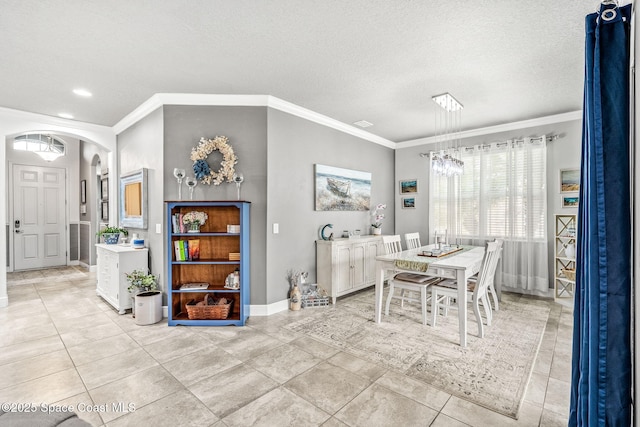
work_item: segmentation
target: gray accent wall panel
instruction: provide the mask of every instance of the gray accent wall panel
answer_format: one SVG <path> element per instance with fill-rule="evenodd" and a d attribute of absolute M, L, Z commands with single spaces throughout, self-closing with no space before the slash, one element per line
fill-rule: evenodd
<path fill-rule="evenodd" d="M 92 233 L 90 224 L 82 222 L 79 226 L 79 239 L 80 243 L 79 252 L 79 261 L 87 265 L 91 265 L 91 253 L 93 248 L 92 241 Z"/>
<path fill-rule="evenodd" d="M 315 163 L 373 173 L 371 204 L 387 203 L 386 217 L 383 223 L 383 234 L 394 234 L 394 157 L 394 150 L 275 109 L 269 109 L 268 124 L 268 201 L 266 222 L 267 236 L 267 303 L 273 303 L 286 299 L 289 288 L 286 278 L 287 270 L 298 269 L 310 272 L 309 282 L 316 283 L 316 253 L 315 244 L 321 227 L 329 223 L 333 224 L 333 233 L 337 238 L 343 230 L 361 229 L 362 234 L 370 234 L 370 213 L 366 211 L 315 211 Z M 273 223 L 279 224 L 279 234 L 272 234 Z"/>
<path fill-rule="evenodd" d="M 70 243 L 69 250 L 69 261 L 79 261 L 79 224 L 75 223 L 71 223 L 69 226 L 69 239 Z"/>
<path fill-rule="evenodd" d="M 245 180 L 241 187 L 241 199 L 251 201 L 251 304 L 266 304 L 268 285 L 266 271 L 266 232 L 265 221 L 268 201 L 267 186 L 267 107 L 191 106 L 164 106 L 164 171 L 163 180 L 165 200 L 176 200 L 178 195 L 177 182 L 173 175 L 173 168 L 184 168 L 189 176 L 194 176 L 190 154 L 202 137 L 213 138 L 218 135 L 223 135 L 229 138 L 229 142 L 238 158 L 238 162 L 235 166 L 236 171 L 243 173 Z M 218 186 L 199 183 L 195 188 L 194 200 L 237 200 L 236 184 L 225 182 Z M 208 163 L 213 168 L 219 168 L 221 157 L 219 152 L 214 152 L 209 156 Z M 188 199 L 188 191 L 183 182 L 182 200 Z"/>

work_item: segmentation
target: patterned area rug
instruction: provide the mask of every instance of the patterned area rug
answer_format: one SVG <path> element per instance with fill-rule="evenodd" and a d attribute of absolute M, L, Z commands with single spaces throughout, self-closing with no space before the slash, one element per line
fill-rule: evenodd
<path fill-rule="evenodd" d="M 473 310 L 468 310 L 468 348 L 460 348 L 459 342 L 457 310 L 451 310 L 447 317 L 439 316 L 436 328 L 422 325 L 419 305 L 406 303 L 404 308 L 392 303 L 389 316 L 383 316 L 381 324 L 374 324 L 374 293 L 372 289 L 339 300 L 334 307 L 311 309 L 318 312 L 287 326 L 290 330 L 304 334 L 354 355 L 397 371 L 449 393 L 494 411 L 516 419 L 533 367 L 549 315 L 549 309 L 546 302 L 533 299 L 519 303 L 519 296 L 504 295 L 498 312 L 494 312 L 492 327 L 485 327 L 485 339 L 477 338 L 478 329 Z"/>

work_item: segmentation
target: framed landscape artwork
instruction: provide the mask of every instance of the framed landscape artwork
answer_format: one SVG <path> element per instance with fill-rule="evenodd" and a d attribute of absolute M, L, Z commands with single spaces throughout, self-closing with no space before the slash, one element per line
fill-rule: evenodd
<path fill-rule="evenodd" d="M 579 203 L 579 196 L 575 195 L 571 195 L 573 196 L 562 196 L 562 207 L 565 208 L 577 208 Z"/>
<path fill-rule="evenodd" d="M 417 193 L 418 191 L 418 183 L 417 179 L 411 179 L 407 180 L 401 180 L 400 183 L 400 194 Z"/>
<path fill-rule="evenodd" d="M 580 188 L 580 173 L 579 169 L 560 169 L 560 193 L 574 192 L 578 192 Z"/>
<path fill-rule="evenodd" d="M 315 166 L 315 210 L 320 211 L 368 211 L 370 208 L 371 190 L 371 173 L 317 164 Z"/>
<path fill-rule="evenodd" d="M 415 197 L 409 197 L 405 198 L 402 198 L 402 208 L 405 209 L 413 209 L 416 207 L 415 204 Z"/>

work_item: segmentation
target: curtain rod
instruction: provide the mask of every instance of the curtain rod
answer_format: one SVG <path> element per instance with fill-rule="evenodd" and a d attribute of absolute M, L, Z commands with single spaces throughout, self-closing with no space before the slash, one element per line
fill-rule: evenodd
<path fill-rule="evenodd" d="M 505 144 L 510 142 L 513 143 L 522 143 L 526 140 L 522 139 L 515 139 L 511 140 L 508 140 L 496 143 L 499 144 Z M 553 135 L 546 136 L 546 142 L 552 142 L 560 138 L 560 136 L 556 134 L 551 134 Z M 435 151 L 431 151 L 427 153 L 418 153 L 422 157 L 428 157 Z M 541 141 L 543 137 L 543 136 L 530 138 L 530 141 Z M 469 146 L 465 147 L 459 147 L 459 149 L 467 149 L 475 147 L 473 146 Z M 476 144 L 482 146 L 489 146 L 491 143 L 484 143 L 482 144 Z"/>

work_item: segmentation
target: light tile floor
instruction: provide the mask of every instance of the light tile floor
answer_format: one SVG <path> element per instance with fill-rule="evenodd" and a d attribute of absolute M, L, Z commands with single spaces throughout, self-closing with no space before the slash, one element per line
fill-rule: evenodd
<path fill-rule="evenodd" d="M 569 408 L 572 317 L 571 309 L 547 300 L 551 312 L 529 386 L 517 421 L 345 353 L 307 337 L 293 334 L 282 326 L 318 308 L 250 318 L 246 327 L 167 327 L 165 322 L 148 326 L 137 326 L 130 314 L 120 315 L 95 294 L 95 275 L 77 266 L 37 271 L 9 273 L 7 277 L 10 305 L 0 310 L 0 401 L 72 405 L 81 418 L 96 426 L 270 426 L 447 426 L 566 426 Z"/>

